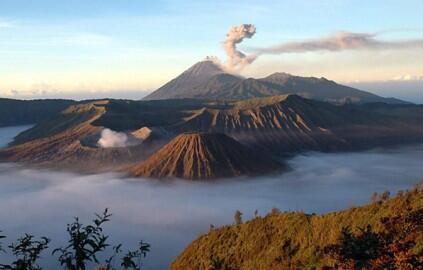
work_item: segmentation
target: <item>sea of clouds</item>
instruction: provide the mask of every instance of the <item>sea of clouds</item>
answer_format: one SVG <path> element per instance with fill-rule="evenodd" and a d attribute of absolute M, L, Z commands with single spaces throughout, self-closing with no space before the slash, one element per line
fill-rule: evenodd
<path fill-rule="evenodd" d="M 5 244 L 28 231 L 38 236 L 47 236 L 53 239 L 51 246 L 57 247 L 65 243 L 65 228 L 74 216 L 79 216 L 84 223 L 90 222 L 94 212 L 100 212 L 107 206 L 113 214 L 111 222 L 106 225 L 106 233 L 110 234 L 112 243 L 122 242 L 128 248 L 135 247 L 138 240 L 142 239 L 152 244 L 152 251 L 147 258 L 146 269 L 166 269 L 170 262 L 183 250 L 185 246 L 199 235 L 208 231 L 210 224 L 219 225 L 233 223 L 233 213 L 238 209 L 243 213 L 244 220 L 251 218 L 256 209 L 260 215 L 267 214 L 274 206 L 283 210 L 302 210 L 306 212 L 324 213 L 368 202 L 372 192 L 382 192 L 389 189 L 392 193 L 411 187 L 422 179 L 423 169 L 421 162 L 423 155 L 423 146 L 414 146 L 375 150 L 359 153 L 340 153 L 334 154 L 312 153 L 297 156 L 288 161 L 292 171 L 280 175 L 254 178 L 240 178 L 209 183 L 196 183 L 179 180 L 162 182 L 154 180 L 127 178 L 115 173 L 84 175 L 71 173 L 29 169 L 15 164 L 0 164 L 0 230 L 9 236 Z M 56 264 L 56 258 L 46 253 L 43 264 L 52 270 Z M 7 260 L 7 254 L 1 254 L 0 261 Z"/>

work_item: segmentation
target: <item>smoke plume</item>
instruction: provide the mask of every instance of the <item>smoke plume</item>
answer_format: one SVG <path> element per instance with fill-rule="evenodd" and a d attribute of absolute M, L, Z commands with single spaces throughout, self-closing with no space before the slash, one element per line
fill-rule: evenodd
<path fill-rule="evenodd" d="M 107 128 L 101 131 L 101 137 L 98 141 L 98 145 L 103 148 L 119 147 L 123 147 L 127 146 L 128 138 L 128 136 L 124 133 L 116 132 Z"/>
<path fill-rule="evenodd" d="M 301 53 L 322 51 L 333 52 L 348 50 L 394 50 L 418 48 L 423 48 L 423 39 L 415 39 L 395 41 L 391 41 L 383 40 L 378 38 L 379 33 L 359 33 L 344 31 L 337 32 L 331 35 L 324 37 L 284 43 L 269 47 L 253 48 L 251 54 L 247 54 L 237 49 L 237 45 L 241 43 L 244 39 L 253 37 L 256 32 L 256 27 L 251 24 L 243 24 L 241 25 L 232 27 L 226 36 L 224 43 L 224 47 L 227 57 L 224 68 L 230 72 L 238 72 L 262 55 L 269 54 Z"/>
<path fill-rule="evenodd" d="M 237 49 L 237 44 L 241 43 L 245 38 L 251 38 L 256 32 L 256 27 L 251 24 L 244 24 L 232 27 L 227 34 L 224 43 L 224 48 L 227 55 L 227 60 L 225 64 L 226 69 L 230 71 L 238 71 L 247 65 L 251 64 L 256 58 L 256 55 L 252 54 L 251 55 L 247 55 Z"/>
<path fill-rule="evenodd" d="M 377 39 L 377 34 L 373 33 L 360 33 L 348 32 L 342 31 L 344 32 L 338 32 L 332 35 L 326 37 L 293 42 L 289 42 L 266 48 L 258 48 L 254 50 L 258 55 L 267 54 L 300 53 L 318 51 L 329 51 L 331 52 L 347 50 L 359 50 L 363 49 L 372 50 L 403 49 L 423 47 L 423 39 L 396 41 L 386 41 Z"/>

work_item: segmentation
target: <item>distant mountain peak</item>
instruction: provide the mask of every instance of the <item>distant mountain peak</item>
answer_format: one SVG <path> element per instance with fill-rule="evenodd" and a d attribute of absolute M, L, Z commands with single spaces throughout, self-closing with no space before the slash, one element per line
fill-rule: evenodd
<path fill-rule="evenodd" d="M 294 76 L 290 74 L 285 72 L 276 72 L 272 73 L 273 74 L 267 76 L 266 78 L 286 78 Z"/>
<path fill-rule="evenodd" d="M 199 62 L 198 62 L 192 66 L 187 70 L 181 74 L 181 75 L 185 74 L 190 76 L 191 77 L 202 77 L 206 76 L 208 77 L 213 76 L 220 73 L 224 73 L 224 71 L 218 64 L 211 60 L 207 59 L 204 60 Z"/>
<path fill-rule="evenodd" d="M 254 97 L 260 97 L 290 94 L 296 94 L 307 98 L 339 104 L 343 104 L 347 102 L 360 103 L 378 102 L 395 103 L 402 103 L 402 100 L 387 99 L 365 91 L 342 85 L 323 77 L 307 77 L 297 76 L 284 72 L 276 72 L 266 77 L 260 79 L 248 78 L 233 74 L 228 73 L 223 69 L 215 58 L 209 57 L 195 64 L 175 78 L 164 85 L 143 99 L 149 100 L 160 99 L 182 99 L 186 98 L 201 99 L 226 99 L 235 100 L 246 99 Z"/>
<path fill-rule="evenodd" d="M 161 87 L 143 99 L 148 100 L 161 99 L 178 98 L 182 97 L 187 91 L 191 91 L 192 89 L 216 75 L 220 74 L 225 72 L 216 62 L 209 58 L 206 58 L 205 60 L 198 62 L 186 70 L 178 76 Z"/>

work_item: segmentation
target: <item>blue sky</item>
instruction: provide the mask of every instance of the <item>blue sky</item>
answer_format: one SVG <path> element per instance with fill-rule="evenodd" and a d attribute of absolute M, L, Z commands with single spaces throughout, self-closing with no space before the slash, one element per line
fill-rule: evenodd
<path fill-rule="evenodd" d="M 81 94 L 88 97 L 112 93 L 115 98 L 128 92 L 138 93 L 154 89 L 208 55 L 215 55 L 224 61 L 225 55 L 221 45 L 229 28 L 244 23 L 254 24 L 257 29 L 256 36 L 242 43 L 240 49 L 247 51 L 253 47 L 266 47 L 286 42 L 325 36 L 340 30 L 355 32 L 382 33 L 379 38 L 389 40 L 416 39 L 423 38 L 423 2 L 418 0 L 398 1 L 355 1 L 339 0 L 307 1 L 237 1 L 192 1 L 92 0 L 70 0 L 64 1 L 42 0 L 1 0 L 0 5 L 0 96 L 47 96 L 58 95 L 77 97 Z M 353 82 L 388 81 L 394 78 L 420 78 L 423 74 L 423 50 L 419 48 L 397 51 L 370 51 L 325 53 L 319 52 L 283 55 L 265 55 L 242 71 L 245 76 L 260 77 L 278 70 L 301 75 L 325 77 L 346 83 Z"/>

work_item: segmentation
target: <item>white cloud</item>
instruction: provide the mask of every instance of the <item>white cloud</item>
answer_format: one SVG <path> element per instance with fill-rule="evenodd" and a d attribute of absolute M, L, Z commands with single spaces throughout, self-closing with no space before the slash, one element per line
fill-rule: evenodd
<path fill-rule="evenodd" d="M 62 92 L 55 88 L 51 85 L 46 83 L 35 83 L 30 85 L 25 89 L 19 89 L 13 88 L 6 90 L 0 90 L 0 96 L 10 97 L 15 98 L 42 98 L 55 97 L 59 96 Z"/>
<path fill-rule="evenodd" d="M 19 91 L 14 89 L 12 89 L 8 90 L 0 91 L 0 98 L 1 96 L 10 97 L 16 97 L 20 95 L 20 92 Z"/>

